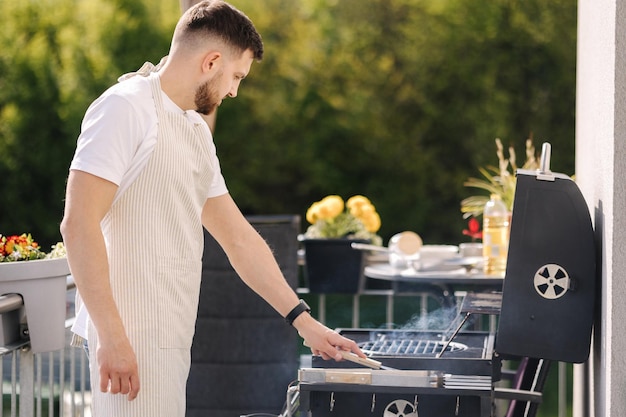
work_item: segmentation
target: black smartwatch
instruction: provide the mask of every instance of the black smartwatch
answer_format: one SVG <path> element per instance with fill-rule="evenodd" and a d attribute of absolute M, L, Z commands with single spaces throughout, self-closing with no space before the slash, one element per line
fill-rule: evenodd
<path fill-rule="evenodd" d="M 299 304 L 290 311 L 285 318 L 285 319 L 289 325 L 292 325 L 294 320 L 301 314 L 305 312 L 311 313 L 311 309 L 308 305 L 304 300 L 300 299 Z"/>

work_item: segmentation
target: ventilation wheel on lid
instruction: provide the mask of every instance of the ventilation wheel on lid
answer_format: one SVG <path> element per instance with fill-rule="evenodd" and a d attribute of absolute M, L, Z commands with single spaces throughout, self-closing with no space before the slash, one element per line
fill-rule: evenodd
<path fill-rule="evenodd" d="M 415 405 L 405 400 L 399 399 L 395 400 L 388 404 L 383 413 L 383 417 L 418 417 L 417 411 Z"/>
<path fill-rule="evenodd" d="M 546 264 L 538 269 L 534 277 L 534 287 L 538 294 L 544 298 L 549 299 L 556 299 L 561 297 L 566 293 L 570 286 L 570 279 L 566 270 L 558 264 Z"/>

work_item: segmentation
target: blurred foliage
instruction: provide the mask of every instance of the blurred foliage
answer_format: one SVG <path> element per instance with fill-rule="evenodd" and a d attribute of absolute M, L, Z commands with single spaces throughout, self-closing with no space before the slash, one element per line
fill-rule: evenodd
<path fill-rule="evenodd" d="M 460 201 L 477 191 L 463 186 L 468 177 L 480 175 L 478 167 L 498 164 L 494 139 L 500 137 L 505 147 L 513 146 L 522 156 L 526 138 L 532 134 L 538 150 L 544 140 L 552 143 L 552 171 L 574 174 L 576 0 L 495 0 L 488 2 L 454 0 L 230 0 L 251 17 L 264 38 L 266 51 L 263 63 L 255 63 L 236 100 L 225 100 L 219 111 L 215 138 L 228 187 L 245 214 L 304 213 L 311 203 L 329 194 L 368 196 L 382 217 L 381 236 L 386 239 L 403 229 L 417 231 L 427 243 L 455 243 L 464 239 Z M 58 228 L 62 215 L 65 181 L 82 118 L 89 104 L 123 73 L 137 69 L 145 61 L 157 62 L 168 51 L 170 36 L 180 11 L 177 0 L 25 0 L 0 4 L 0 234 L 31 233 L 44 248 L 60 239 Z M 551 415 L 556 399 L 548 395 L 540 415 Z"/>
<path fill-rule="evenodd" d="M 171 26 L 179 14 L 178 3 L 166 10 L 166 2 L 160 7 L 148 7 L 141 2 L 91 0 L 87 2 L 78 0 L 28 0 L 20 2 L 0 2 L 0 114 L 0 193 L 2 200 L 0 207 L 0 233 L 7 235 L 29 232 L 46 248 L 60 239 L 59 224 L 62 217 L 65 181 L 84 113 L 89 104 L 121 74 L 139 66 L 146 60 L 159 58 L 169 46 Z"/>
<path fill-rule="evenodd" d="M 236 100 L 226 100 L 219 109 L 215 138 L 223 170 L 232 195 L 246 214 L 301 213 L 326 194 L 367 195 L 380 212 L 384 239 L 401 230 L 417 231 L 427 243 L 452 243 L 464 240 L 460 200 L 476 192 L 462 185 L 468 177 L 479 175 L 477 167 L 497 164 L 494 141 L 497 136 L 523 154 L 524 141 L 532 132 L 539 150 L 544 140 L 553 144 L 552 170 L 573 175 L 575 90 L 576 1 L 496 0 L 487 3 L 462 0 L 234 0 L 230 1 L 250 16 L 263 36 L 266 49 L 264 61 L 255 63 Z M 41 242 L 52 243 L 59 239 L 58 226 L 62 215 L 65 180 L 83 115 L 88 105 L 122 73 L 134 70 L 147 60 L 154 62 L 167 53 L 171 33 L 180 12 L 177 0 L 26 0 L 22 2 L 0 2 L 0 178 L 0 234 L 30 232 Z"/>
<path fill-rule="evenodd" d="M 543 140 L 553 143 L 553 171 L 574 172 L 574 135 L 576 2 L 572 1 L 502 0 L 487 3 L 450 0 L 314 0 L 294 2 L 275 0 L 234 0 L 256 23 L 266 42 L 266 58 L 259 64 L 255 64 L 236 101 L 226 101 L 219 110 L 216 139 L 229 188 L 244 211 L 301 212 L 312 202 L 327 194 L 367 194 L 380 212 L 383 224 L 381 234 L 385 237 L 402 230 L 414 230 L 422 235 L 426 243 L 459 242 L 464 224 L 459 208 L 461 199 L 476 192 L 462 185 L 469 176 L 479 175 L 477 167 L 497 164 L 494 138 L 501 137 L 506 147 L 513 145 L 522 156 L 526 139 L 532 132 L 540 150 Z"/>

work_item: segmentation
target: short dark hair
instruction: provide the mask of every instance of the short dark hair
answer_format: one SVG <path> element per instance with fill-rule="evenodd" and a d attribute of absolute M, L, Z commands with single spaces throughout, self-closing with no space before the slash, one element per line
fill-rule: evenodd
<path fill-rule="evenodd" d="M 263 58 L 263 42 L 252 21 L 242 12 L 231 5 L 221 0 L 206 0 L 198 3 L 187 10 L 180 19 L 176 29 L 176 33 L 182 41 L 192 41 L 193 36 L 199 34 L 218 38 L 226 44 L 241 53 L 249 49 L 253 52 L 253 58 L 259 61 Z"/>

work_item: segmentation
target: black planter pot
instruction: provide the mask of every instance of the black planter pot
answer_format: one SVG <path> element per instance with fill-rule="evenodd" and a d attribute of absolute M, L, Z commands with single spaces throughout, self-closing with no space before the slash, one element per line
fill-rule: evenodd
<path fill-rule="evenodd" d="M 350 247 L 353 242 L 364 243 L 369 243 L 369 240 L 345 239 L 303 239 L 302 243 L 305 253 L 305 275 L 310 293 L 325 294 L 355 294 L 361 291 L 364 285 L 364 278 L 363 273 L 365 258 L 365 252 Z"/>

